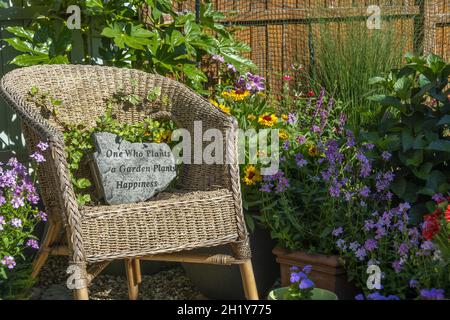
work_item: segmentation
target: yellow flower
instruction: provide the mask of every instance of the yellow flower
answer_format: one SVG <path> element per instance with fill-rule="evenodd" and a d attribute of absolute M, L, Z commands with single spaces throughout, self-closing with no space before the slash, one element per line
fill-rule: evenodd
<path fill-rule="evenodd" d="M 249 114 L 247 117 L 248 120 L 250 121 L 254 121 L 256 118 L 256 116 L 252 114 Z"/>
<path fill-rule="evenodd" d="M 210 102 L 216 107 L 220 109 L 225 113 L 228 114 L 232 114 L 230 113 L 231 109 L 223 104 L 219 104 L 217 101 L 210 99 Z"/>
<path fill-rule="evenodd" d="M 222 97 L 234 100 L 234 101 L 238 102 L 243 100 L 250 95 L 250 93 L 249 91 L 239 92 L 235 90 L 231 90 L 229 91 L 223 91 L 221 95 Z"/>
<path fill-rule="evenodd" d="M 287 140 L 289 137 L 288 133 L 284 130 L 282 128 L 279 132 L 279 134 L 278 134 L 280 139 L 283 140 Z"/>
<path fill-rule="evenodd" d="M 282 114 L 281 117 L 283 121 L 287 121 L 289 119 L 288 115 L 284 114 Z"/>
<path fill-rule="evenodd" d="M 308 154 L 313 157 L 317 156 L 318 155 L 318 151 L 316 146 L 312 145 L 313 146 L 310 146 L 308 150 Z"/>
<path fill-rule="evenodd" d="M 244 171 L 245 175 L 243 179 L 244 183 L 248 185 L 253 185 L 262 180 L 261 174 L 260 173 L 258 169 L 252 165 L 248 165 L 245 169 Z"/>
<path fill-rule="evenodd" d="M 264 114 L 258 118 L 258 123 L 265 126 L 271 127 L 278 122 L 278 118 L 277 116 L 273 114 L 266 113 Z"/>

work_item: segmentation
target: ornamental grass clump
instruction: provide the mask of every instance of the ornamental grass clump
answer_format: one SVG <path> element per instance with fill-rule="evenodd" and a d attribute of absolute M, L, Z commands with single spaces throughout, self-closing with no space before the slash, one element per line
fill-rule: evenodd
<path fill-rule="evenodd" d="M 39 244 L 33 233 L 36 224 L 41 221 L 46 221 L 47 216 L 44 212 L 40 211 L 37 205 L 40 199 L 34 184 L 35 184 L 37 165 L 45 161 L 43 154 L 48 148 L 48 144 L 44 142 L 40 142 L 37 146 L 36 151 L 30 155 L 35 173 L 31 176 L 28 168 L 13 157 L 6 164 L 0 164 L 0 270 L 0 284 L 22 263 L 24 263 L 26 259 L 24 252 L 27 248 L 35 249 L 39 249 Z"/>

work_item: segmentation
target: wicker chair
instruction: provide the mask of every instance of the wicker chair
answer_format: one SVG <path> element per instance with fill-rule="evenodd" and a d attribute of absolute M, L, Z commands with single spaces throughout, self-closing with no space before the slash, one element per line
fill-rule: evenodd
<path fill-rule="evenodd" d="M 96 66 L 68 65 L 47 65 L 17 69 L 5 75 L 1 81 L 1 93 L 5 100 L 22 118 L 23 131 L 31 152 L 39 140 L 47 140 L 51 146 L 44 154 L 47 160 L 39 171 L 39 182 L 42 198 L 48 215 L 47 230 L 34 264 L 33 276 L 37 276 L 49 255 L 69 255 L 68 273 L 73 273 L 69 278 L 76 299 L 88 299 L 88 285 L 112 260 L 121 259 L 125 261 L 130 299 L 137 299 L 139 285 L 141 281 L 140 260 L 177 261 L 226 265 L 239 264 L 245 292 L 247 299 L 258 299 L 251 261 L 248 235 L 243 217 L 237 159 L 237 124 L 234 118 L 230 117 L 185 86 L 167 78 L 135 70 Z M 233 148 L 224 148 L 232 164 L 184 164 L 178 176 L 176 187 L 143 203 L 116 205 L 78 206 L 68 168 L 61 123 L 82 123 L 87 126 L 94 126 L 96 119 L 104 113 L 108 98 L 121 92 L 132 92 L 144 98 L 152 88 L 160 88 L 161 92 L 158 99 L 166 102 L 137 108 L 121 107 L 117 111 L 117 119 L 122 122 L 133 123 L 149 117 L 170 117 L 179 128 L 184 128 L 193 133 L 195 121 L 202 121 L 203 131 L 212 128 L 219 129 Z M 58 120 L 46 115 L 28 96 L 33 86 L 64 102 L 59 108 Z M 231 244 L 234 254 L 196 254 L 192 249 L 214 246 Z"/>

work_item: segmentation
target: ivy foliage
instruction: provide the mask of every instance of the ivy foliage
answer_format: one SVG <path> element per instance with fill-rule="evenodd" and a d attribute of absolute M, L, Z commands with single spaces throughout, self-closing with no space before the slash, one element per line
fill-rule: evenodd
<path fill-rule="evenodd" d="M 82 123 L 67 123 L 61 119 L 59 110 L 63 102 L 54 98 L 46 92 L 41 92 L 38 87 L 33 87 L 29 92 L 29 100 L 36 104 L 37 107 L 41 109 L 41 113 L 44 117 L 51 118 L 59 125 L 63 132 L 68 166 L 71 176 L 72 183 L 77 199 L 79 206 L 98 203 L 100 200 L 92 198 L 94 185 L 86 176 L 85 171 L 88 166 L 89 157 L 95 150 L 92 138 L 92 134 L 96 132 L 109 132 L 115 134 L 132 143 L 143 142 L 167 143 L 171 145 L 171 136 L 175 126 L 173 122 L 168 120 L 160 121 L 155 120 L 149 117 L 142 121 L 131 124 L 122 122 L 118 119 L 115 111 L 119 108 L 133 108 L 140 109 L 144 108 L 146 104 L 153 103 L 158 99 L 162 105 L 168 103 L 168 98 L 161 94 L 161 88 L 157 87 L 149 91 L 146 98 L 142 99 L 132 91 L 131 93 L 120 92 L 107 101 L 107 107 L 105 113 L 97 119 L 95 126 L 88 126 Z"/>

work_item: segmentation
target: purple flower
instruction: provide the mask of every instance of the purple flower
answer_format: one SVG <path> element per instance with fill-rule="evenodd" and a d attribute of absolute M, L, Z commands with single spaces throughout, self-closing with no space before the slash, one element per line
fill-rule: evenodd
<path fill-rule="evenodd" d="M 355 296 L 355 300 L 364 300 L 365 298 L 363 294 L 361 293 Z"/>
<path fill-rule="evenodd" d="M 360 246 L 358 242 L 353 242 L 351 243 L 350 243 L 349 247 L 352 251 L 356 251 Z"/>
<path fill-rule="evenodd" d="M 360 247 L 360 248 L 356 250 L 355 254 L 357 258 L 361 261 L 363 261 L 367 254 L 366 249 L 365 249 L 362 247 Z"/>
<path fill-rule="evenodd" d="M 290 147 L 290 143 L 287 139 L 283 144 L 283 149 L 286 151 L 288 151 Z"/>
<path fill-rule="evenodd" d="M 213 55 L 212 58 L 212 60 L 217 61 L 221 63 L 224 63 L 225 61 L 223 56 L 217 55 Z"/>
<path fill-rule="evenodd" d="M 386 151 L 383 151 L 383 152 L 381 156 L 384 161 L 389 161 L 391 159 L 392 155 L 392 154 Z"/>
<path fill-rule="evenodd" d="M 272 192 L 273 184 L 271 183 L 265 183 L 267 184 L 263 184 L 260 189 L 261 192 L 270 193 Z"/>
<path fill-rule="evenodd" d="M 8 269 L 13 269 L 16 265 L 16 263 L 14 257 L 10 256 L 4 256 L 4 257 L 1 261 L 2 264 L 6 266 L 7 266 Z"/>
<path fill-rule="evenodd" d="M 265 90 L 264 78 L 258 75 L 254 75 L 248 72 L 245 77 L 241 76 L 237 82 L 236 85 L 237 88 L 244 89 L 252 92 L 253 93 L 259 92 Z"/>
<path fill-rule="evenodd" d="M 297 266 L 292 266 L 290 269 L 290 271 L 295 272 L 295 271 L 299 271 L 299 267 Z"/>
<path fill-rule="evenodd" d="M 432 200 L 438 203 L 446 200 L 446 198 L 441 194 L 443 193 L 438 193 L 432 196 Z"/>
<path fill-rule="evenodd" d="M 363 153 L 359 152 L 358 152 L 356 156 L 360 164 L 360 176 L 363 178 L 365 178 L 369 176 L 371 172 L 372 168 L 372 167 L 368 159 Z"/>
<path fill-rule="evenodd" d="M 237 71 L 236 67 L 232 64 L 228 63 L 227 65 L 227 69 L 234 73 L 238 72 Z"/>
<path fill-rule="evenodd" d="M 398 254 L 401 256 L 406 256 L 408 254 L 409 248 L 408 244 L 406 242 L 402 242 L 404 243 L 401 243 L 398 249 Z"/>
<path fill-rule="evenodd" d="M 344 251 L 348 248 L 347 247 L 345 244 L 345 240 L 343 239 L 339 239 L 336 241 L 336 245 L 340 250 Z"/>
<path fill-rule="evenodd" d="M 301 153 L 299 153 L 295 155 L 295 157 L 296 165 L 300 168 L 306 166 L 308 164 L 307 159 L 306 161 Z"/>
<path fill-rule="evenodd" d="M 4 217 L 2 216 L 0 216 L 0 231 L 2 231 L 4 227 L 3 227 L 6 223 Z"/>
<path fill-rule="evenodd" d="M 375 226 L 375 225 L 374 221 L 370 219 L 371 220 L 366 220 L 364 224 L 364 230 L 367 232 L 374 228 Z"/>
<path fill-rule="evenodd" d="M 364 248 L 368 251 L 372 251 L 377 248 L 378 245 L 376 240 L 374 239 L 367 239 L 364 244 Z"/>
<path fill-rule="evenodd" d="M 375 239 L 380 239 L 387 234 L 385 228 L 381 227 L 378 227 L 375 233 L 376 233 Z"/>
<path fill-rule="evenodd" d="M 370 143 L 368 143 L 363 146 L 366 147 L 368 150 L 372 150 L 374 148 L 374 144 Z"/>
<path fill-rule="evenodd" d="M 364 187 L 360 189 L 359 193 L 362 197 L 367 198 L 369 196 L 370 192 L 370 188 L 366 186 L 364 186 Z"/>
<path fill-rule="evenodd" d="M 22 227 L 22 223 L 21 219 L 17 218 L 12 218 L 14 219 L 11 219 L 10 223 L 13 227 L 20 228 Z"/>
<path fill-rule="evenodd" d="M 299 282 L 302 279 L 308 277 L 302 272 L 296 272 L 292 273 L 290 277 L 290 281 L 292 284 L 295 283 Z"/>
<path fill-rule="evenodd" d="M 11 203 L 14 209 L 18 209 L 18 208 L 23 206 L 25 205 L 24 200 L 24 198 L 19 196 L 14 196 L 11 201 Z"/>
<path fill-rule="evenodd" d="M 303 290 L 308 289 L 314 286 L 314 284 L 310 279 L 306 278 L 304 279 L 302 279 L 299 285 L 299 288 Z"/>
<path fill-rule="evenodd" d="M 425 241 L 421 244 L 420 248 L 424 251 L 430 251 L 434 250 L 434 245 L 432 241 L 428 240 L 426 241 Z"/>
<path fill-rule="evenodd" d="M 46 161 L 44 157 L 41 153 L 37 152 L 36 152 L 32 154 L 31 153 L 30 158 L 35 160 L 37 163 L 41 163 Z"/>
<path fill-rule="evenodd" d="M 297 123 L 298 119 L 297 115 L 293 113 L 289 113 L 288 116 L 288 121 L 287 119 L 288 124 L 292 125 Z"/>
<path fill-rule="evenodd" d="M 422 289 L 420 292 L 421 298 L 427 300 L 441 300 L 445 299 L 444 292 L 444 290 L 442 289 L 430 288 L 432 289 Z"/>
<path fill-rule="evenodd" d="M 329 189 L 329 192 L 332 197 L 337 197 L 335 198 L 339 197 L 340 193 L 340 186 L 336 184 L 332 185 Z"/>
<path fill-rule="evenodd" d="M 297 144 L 298 142 L 301 146 L 304 142 L 305 144 L 306 138 L 306 137 L 302 135 L 298 136 L 296 138 Z"/>
<path fill-rule="evenodd" d="M 313 125 L 311 129 L 312 132 L 316 133 L 320 133 L 321 131 L 320 127 L 316 125 Z"/>
<path fill-rule="evenodd" d="M 38 241 L 37 241 L 33 239 L 29 239 L 26 244 L 26 246 L 30 247 L 34 249 L 39 249 L 39 246 Z"/>
<path fill-rule="evenodd" d="M 412 279 L 409 281 L 409 287 L 412 288 L 417 288 L 419 284 L 420 283 L 416 280 Z"/>
<path fill-rule="evenodd" d="M 303 270 L 304 273 L 309 274 L 312 270 L 312 266 L 310 265 L 305 265 L 302 270 Z"/>
<path fill-rule="evenodd" d="M 406 203 L 400 203 L 399 207 L 398 205 L 398 209 L 400 212 L 404 212 L 410 209 L 411 207 L 409 203 L 405 202 Z"/>
<path fill-rule="evenodd" d="M 343 228 L 341 227 L 337 227 L 339 228 L 335 228 L 332 232 L 332 235 L 336 237 L 342 234 L 343 232 Z"/>
<path fill-rule="evenodd" d="M 40 141 L 37 145 L 37 148 L 41 150 L 39 151 L 43 151 L 42 152 L 47 150 L 49 146 L 49 144 L 45 142 Z"/>
<path fill-rule="evenodd" d="M 47 221 L 47 214 L 44 212 L 40 211 L 34 216 L 44 222 Z"/>
<path fill-rule="evenodd" d="M 397 273 L 401 272 L 401 271 L 403 267 L 403 263 L 399 260 L 397 260 L 392 263 L 392 266 L 395 272 Z"/>

